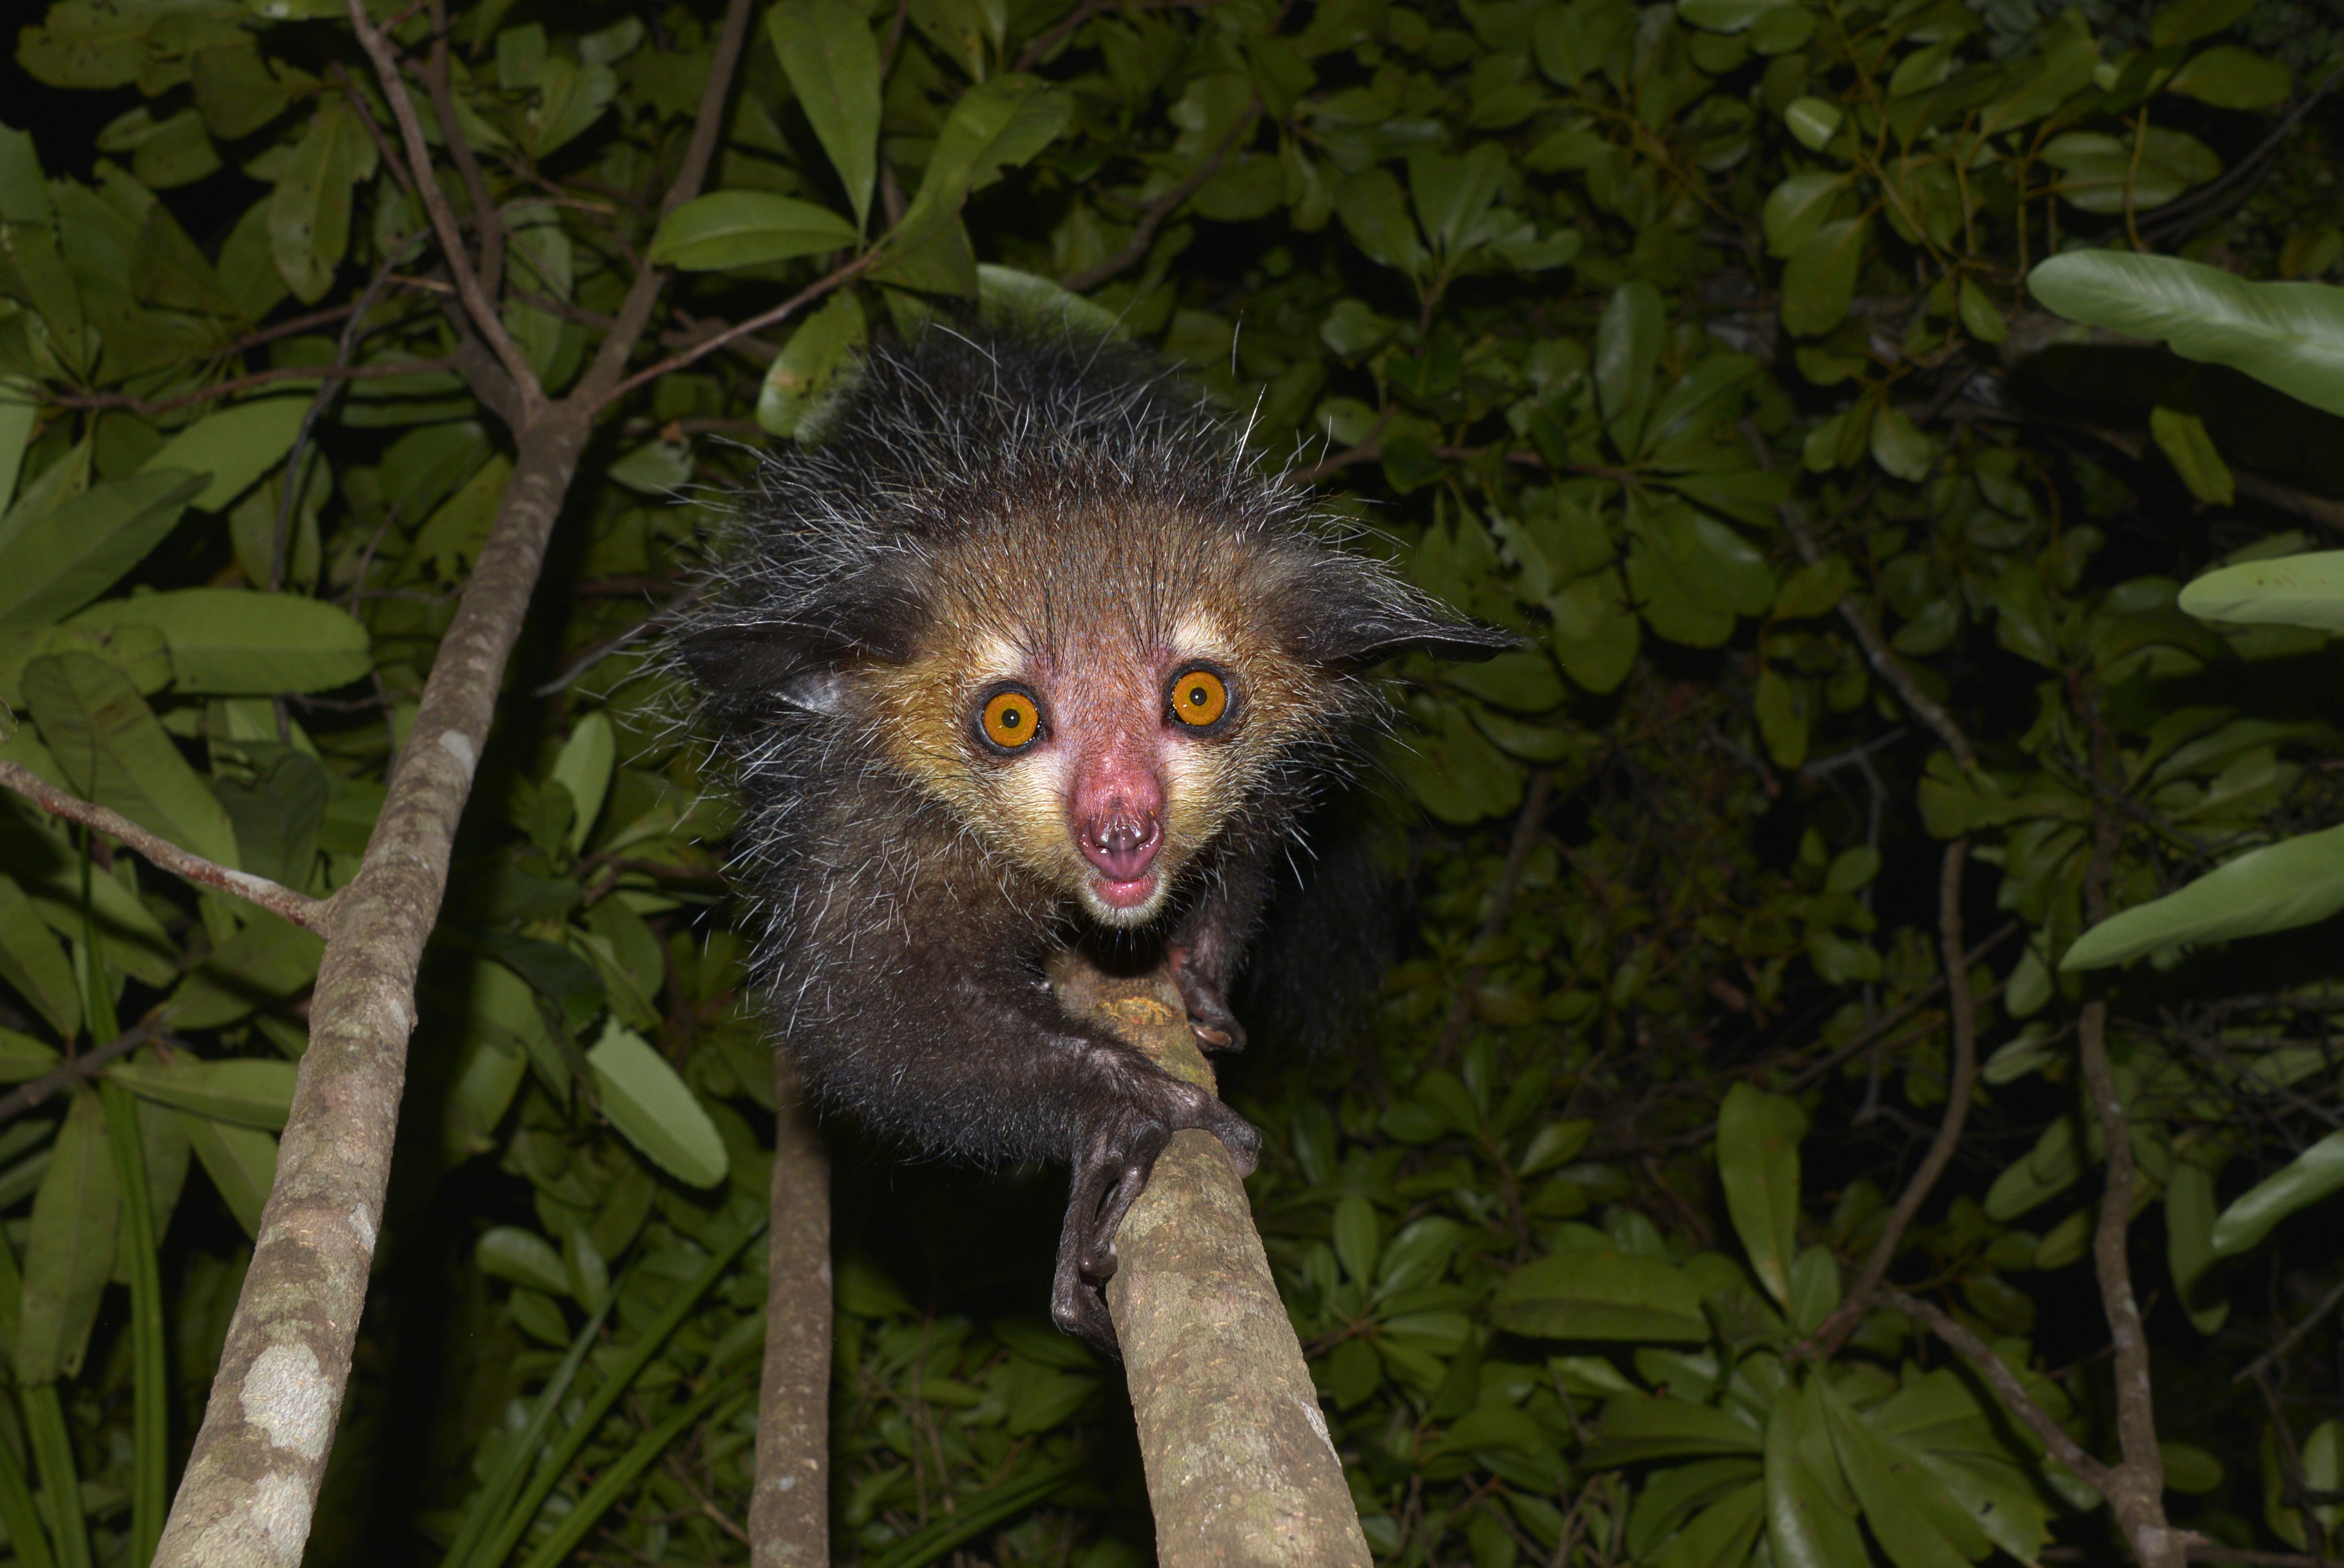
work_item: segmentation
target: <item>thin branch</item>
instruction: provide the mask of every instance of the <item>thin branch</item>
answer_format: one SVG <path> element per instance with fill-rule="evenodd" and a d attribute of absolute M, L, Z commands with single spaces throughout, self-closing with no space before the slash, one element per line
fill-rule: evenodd
<path fill-rule="evenodd" d="M 22 795 L 53 815 L 78 823 L 119 840 L 159 868 L 192 881 L 232 894 L 320 935 L 328 935 L 332 900 L 315 900 L 268 879 L 225 867 L 173 845 L 107 808 L 84 801 L 47 783 L 21 765 L 0 759 L 0 785 Z"/>
<path fill-rule="evenodd" d="M 2107 1002 L 2094 1000 L 2083 1008 L 2078 1030 L 2085 1086 L 2099 1122 L 2106 1145 L 2106 1180 L 2092 1251 L 2112 1338 L 2118 1432 L 2126 1469 L 2140 1471 L 2144 1491 L 2153 1480 L 2155 1495 L 2162 1497 L 2163 1466 L 2149 1401 L 2149 1351 L 2129 1271 L 2127 1236 L 2137 1175 L 2127 1112 L 2117 1094 L 2106 1040 Z"/>
<path fill-rule="evenodd" d="M 94 1077 L 108 1065 L 150 1041 L 169 1039 L 163 1031 L 167 1021 L 166 1010 L 157 1009 L 106 1044 L 71 1056 L 54 1069 L 25 1082 L 0 1100 L 0 1124 L 5 1124 L 37 1107 L 50 1096 L 71 1084 Z"/>
<path fill-rule="evenodd" d="M 480 257 L 476 274 L 480 294 L 495 298 L 502 280 L 506 234 L 501 213 L 492 200 L 483 173 L 468 137 L 460 133 L 458 114 L 453 98 L 448 42 L 450 28 L 443 0 L 429 0 L 430 45 L 423 74 L 425 87 L 441 127 L 443 138 L 473 206 L 481 239 Z"/>
<path fill-rule="evenodd" d="M 682 162 L 660 206 L 661 222 L 699 194 L 710 166 L 721 128 L 724 106 L 745 42 L 750 9 L 747 0 L 729 0 L 710 66 L 710 88 L 702 97 Z M 667 273 L 665 268 L 645 265 L 637 270 L 605 338 L 573 396 L 582 406 L 598 411 L 620 395 L 617 386 L 634 347 L 647 324 Z"/>
<path fill-rule="evenodd" d="M 1253 130 L 1264 109 L 1258 96 L 1212 152 L 1188 176 L 1147 207 L 1125 248 L 1106 260 L 1061 279 L 1063 286 L 1075 293 L 1085 292 L 1116 275 L 1146 255 L 1161 223 L 1219 172 L 1229 153 Z"/>
<path fill-rule="evenodd" d="M 553 678 L 534 689 L 532 696 L 551 697 L 567 689 L 596 664 L 634 642 L 647 633 L 665 625 L 699 596 L 696 588 L 674 598 L 658 610 L 591 646 Z"/>
<path fill-rule="evenodd" d="M 604 407 L 642 387 L 694 363 L 732 342 L 789 318 L 812 302 L 838 288 L 879 262 L 885 253 L 874 249 L 844 265 L 776 307 L 713 335 L 702 342 L 620 381 L 597 405 Z"/>
<path fill-rule="evenodd" d="M 510 378 L 524 421 L 543 404 L 542 389 L 482 288 L 463 248 L 458 222 L 437 179 L 430 177 L 431 162 L 426 140 L 389 43 L 368 16 L 362 0 L 347 0 L 347 11 L 360 45 L 372 61 L 417 177 L 417 186 L 453 280 L 472 325 Z M 470 154 L 450 109 L 441 126 L 443 138 L 460 162 Z M 492 208 L 482 206 L 477 215 L 484 234 L 493 223 Z"/>
<path fill-rule="evenodd" d="M 290 526 L 298 502 L 305 453 L 317 423 L 344 385 L 345 378 L 338 376 L 324 378 L 301 418 L 283 471 L 278 512 L 273 539 L 268 588 L 273 594 L 282 588 Z M 429 232 L 421 231 L 392 245 L 361 295 L 340 336 L 332 369 L 345 369 L 366 334 L 365 322 L 400 261 Z"/>
<path fill-rule="evenodd" d="M 1953 1063 L 1945 1111 L 1927 1152 L 1900 1197 L 1846 1298 L 1807 1342 L 1827 1354 L 1863 1316 L 1901 1245 L 1904 1234 L 1954 1154 L 1960 1139 L 1975 1087 L 1975 1010 L 1964 949 L 1961 907 L 1964 867 L 1970 844 L 1966 838 L 1949 843 L 1944 856 L 1940 890 L 1940 937 L 1953 1037 Z"/>
<path fill-rule="evenodd" d="M 2344 1280 L 2339 1280 L 2313 1309 L 2290 1329 L 2278 1343 L 2250 1362 L 2230 1379 L 2234 1385 L 2259 1376 L 2268 1366 L 2286 1355 L 2309 1330 L 2326 1318 L 2344 1298 Z"/>
<path fill-rule="evenodd" d="M 1992 1386 L 2006 1408 L 2041 1441 L 2051 1455 L 2105 1496 L 2110 1479 L 2110 1468 L 2088 1453 L 2035 1402 L 2015 1371 L 1985 1342 L 1936 1306 L 1893 1287 L 1884 1287 L 1879 1294 L 1884 1302 L 1925 1325 L 1967 1361 L 1983 1380 Z"/>
<path fill-rule="evenodd" d="M 81 408 L 122 408 L 143 417 L 150 417 L 191 405 L 285 381 L 377 379 L 442 372 L 460 367 L 453 357 L 382 365 L 332 367 L 283 366 L 252 373 L 167 398 L 150 400 L 122 393 L 45 393 L 47 400 L 64 407 Z"/>

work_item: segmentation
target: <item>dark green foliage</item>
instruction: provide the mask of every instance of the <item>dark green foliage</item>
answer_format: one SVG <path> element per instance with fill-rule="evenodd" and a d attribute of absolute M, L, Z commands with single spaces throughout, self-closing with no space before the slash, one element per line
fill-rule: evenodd
<path fill-rule="evenodd" d="M 1951 1044 L 1937 932 L 1940 840 L 1973 840 L 1964 899 L 1983 1080 L 1961 1146 L 1889 1273 L 1992 1341 L 2044 1408 L 2098 1454 L 2115 1451 L 2104 1324 L 2087 1256 L 2105 1140 L 2076 1093 L 2077 1010 L 2101 996 L 2141 1182 L 2130 1263 L 2148 1315 L 2173 1521 L 2239 1547 L 2316 1549 L 2344 1519 L 2332 1320 L 2266 1369 L 2267 1402 L 2230 1385 L 2344 1276 L 2324 1196 L 2338 1096 L 2332 925 L 2087 979 L 2057 965 L 2084 927 L 2258 846 L 2338 821 L 2337 665 L 2325 630 L 2195 620 L 2176 591 L 2209 565 L 2297 554 L 2337 523 L 2339 427 L 2196 351 L 2093 342 L 2028 299 L 2028 268 L 2072 249 L 2179 252 L 2255 278 L 2326 276 L 2344 256 L 2322 86 L 2343 55 L 2327 12 L 2226 0 L 2069 7 L 1955 0 L 1317 0 L 1316 5 L 784 0 L 760 8 L 711 190 L 652 230 L 709 66 L 714 11 L 473 2 L 450 8 L 454 106 L 507 225 L 505 323 L 550 389 L 576 378 L 642 256 L 681 268 L 660 353 L 768 308 L 872 245 L 867 268 L 818 307 L 651 382 L 612 411 L 575 487 L 475 797 L 426 975 L 382 1265 L 312 1553 L 319 1562 L 743 1561 L 773 1084 L 719 873 L 728 812 L 640 641 L 702 558 L 710 495 L 809 420 L 855 347 L 955 295 L 1096 313 L 1181 363 L 1432 593 L 1530 641 L 1486 666 L 1411 668 L 1389 774 L 1416 805 L 1409 945 L 1357 1039 L 1308 1060 L 1263 1040 L 1228 1091 L 1272 1135 L 1254 1202 L 1379 1557 L 1401 1564 L 1944 1564 L 2060 1544 L 2120 1561 L 2107 1515 L 1940 1342 L 1874 1306 L 1827 1359 L 1808 1358 L 1944 1111 Z M 338 4 L 59 4 L 17 35 L 0 162 L 0 754 L 199 853 L 322 897 L 354 875 L 422 681 L 512 467 L 505 428 L 463 381 L 421 211 L 376 141 L 389 115 Z M 0 1079 L 27 1080 L 167 1001 L 177 1044 L 0 1128 L 0 1525 L 75 1467 L 87 1519 L 18 1561 L 129 1562 L 165 1439 L 182 1459 L 267 1188 L 320 944 L 298 928 L 179 882 L 0 795 Z M 842 1132 L 834 1522 L 843 1557 L 1125 1567 L 1151 1553 L 1140 1476 L 1115 1372 L 1042 1325 L 1056 1177 L 906 1170 Z M 302 435 L 322 371 L 357 368 Z"/>

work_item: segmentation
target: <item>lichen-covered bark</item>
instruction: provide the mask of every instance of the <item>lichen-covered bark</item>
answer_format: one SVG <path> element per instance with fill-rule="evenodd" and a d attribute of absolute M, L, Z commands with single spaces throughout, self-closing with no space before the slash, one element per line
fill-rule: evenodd
<path fill-rule="evenodd" d="M 309 1015 L 310 1038 L 279 1149 L 277 1175 L 197 1438 L 155 1561 L 173 1568 L 294 1568 L 300 1562 L 340 1406 L 382 1213 L 420 958 L 444 892 L 454 838 L 488 732 L 504 670 L 587 432 L 586 419 L 573 417 L 521 431 L 512 482 L 432 669 L 360 871 L 338 897 Z"/>
<path fill-rule="evenodd" d="M 1123 1353 L 1164 1568 L 1366 1568 L 1370 1556 L 1306 1364 L 1269 1271 L 1244 1190 L 1217 1140 L 1201 1131 L 1176 1133 L 1117 1234 L 1119 1266 L 1106 1293 Z M 1128 980 L 1068 963 L 1052 976 L 1070 1010 L 1094 1016 L 1177 1075 L 1210 1087 L 1211 1071 L 1196 1047 L 1175 989 L 1161 973 Z"/>
<path fill-rule="evenodd" d="M 763 1376 L 749 1524 L 753 1568 L 825 1568 L 828 1563 L 828 1407 L 833 1344 L 833 1286 L 828 1161 L 822 1136 L 787 1060 L 776 1058 L 777 1122 L 769 1247 L 769 1291 Z"/>

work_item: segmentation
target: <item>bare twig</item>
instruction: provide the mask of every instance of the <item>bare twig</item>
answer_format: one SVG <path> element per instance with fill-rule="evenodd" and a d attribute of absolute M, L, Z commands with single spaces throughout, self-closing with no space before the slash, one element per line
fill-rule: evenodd
<path fill-rule="evenodd" d="M 256 372 L 166 398 L 149 400 L 127 394 L 105 392 L 44 392 L 45 399 L 61 406 L 80 408 L 120 408 L 147 417 L 195 404 L 231 396 L 260 387 L 288 381 L 376 379 L 437 373 L 460 367 L 454 357 L 445 357 L 389 364 L 333 367 L 311 366 L 284 366 Z"/>
<path fill-rule="evenodd" d="M 2006 1408 L 2036 1436 L 2053 1456 L 2095 1489 L 2107 1495 L 2111 1469 L 2085 1451 L 2033 1399 L 2014 1370 L 1981 1339 L 1935 1305 L 1893 1287 L 1882 1287 L 1880 1299 L 1925 1325 L 1959 1353 L 1995 1392 Z"/>
<path fill-rule="evenodd" d="M 879 262 L 886 253 L 874 249 L 841 266 L 780 305 L 713 335 L 692 347 L 630 377 L 612 387 L 603 402 L 614 401 L 648 384 L 692 364 L 732 342 L 791 317 L 807 305 L 839 287 Z"/>
<path fill-rule="evenodd" d="M 2278 1343 L 2248 1363 L 2230 1379 L 2234 1385 L 2259 1376 L 2266 1368 L 2286 1355 L 2308 1332 L 2326 1318 L 2344 1298 L 2344 1280 L 2339 1280 L 2312 1310 L 2295 1324 Z"/>
<path fill-rule="evenodd" d="M 18 763 L 0 759 L 0 785 L 24 796 L 51 814 L 76 822 L 114 838 L 159 868 L 196 883 L 227 892 L 321 935 L 328 932 L 331 901 L 313 899 L 267 879 L 222 866 L 176 846 L 109 809 L 83 800 L 46 782 Z"/>
<path fill-rule="evenodd" d="M 341 388 L 346 377 L 329 377 L 323 380 L 300 420 L 285 466 L 272 548 L 268 588 L 273 594 L 282 588 L 290 527 L 302 489 L 301 472 L 314 427 Z M 365 321 L 400 261 L 425 236 L 425 230 L 393 244 L 362 293 L 339 337 L 333 369 L 345 368 L 366 334 Z"/>
<path fill-rule="evenodd" d="M 823 1141 L 791 1059 L 785 1050 L 775 1054 L 776 1143 L 773 1177 L 764 1356 L 749 1520 L 752 1568 L 829 1568 L 828 1415 L 833 1332 L 829 1163 Z"/>
<path fill-rule="evenodd" d="M 417 178 L 417 186 L 470 324 L 502 367 L 525 417 L 543 405 L 543 391 L 490 299 L 463 247 L 457 218 L 437 180 L 431 177 L 429 150 L 390 44 L 370 20 L 361 0 L 348 0 L 347 11 L 359 41 L 373 63 Z M 441 135 L 460 165 L 470 158 L 469 146 L 451 110 L 434 106 L 442 117 Z M 477 217 L 485 235 L 494 222 L 493 208 L 476 193 Z"/>
<path fill-rule="evenodd" d="M 532 695 L 550 698 L 567 689 L 595 665 L 673 619 L 676 614 L 697 598 L 697 588 L 677 597 L 661 608 L 589 647 L 558 675 L 533 689 Z"/>
<path fill-rule="evenodd" d="M 1953 1043 L 1953 1061 L 1945 1111 L 1931 1145 L 1896 1203 L 1847 1296 L 1806 1343 L 1828 1354 L 1869 1309 L 1872 1295 L 1886 1274 L 1906 1231 L 1958 1146 L 1975 1085 L 1975 1008 L 1969 983 L 1961 911 L 1963 870 L 1970 842 L 1960 838 L 1948 845 L 1944 857 L 1940 890 L 1940 942 L 1948 992 Z"/>
<path fill-rule="evenodd" d="M 1073 292 L 1085 292 L 1124 270 L 1147 254 L 1162 222 L 1218 173 L 1229 154 L 1253 129 L 1264 110 L 1258 96 L 1211 153 L 1186 179 L 1147 206 L 1125 249 L 1092 266 L 1061 279 L 1063 286 Z"/>
<path fill-rule="evenodd" d="M 24 1083 L 0 1100 L 0 1124 L 4 1124 L 35 1108 L 55 1093 L 71 1084 L 95 1076 L 108 1065 L 150 1041 L 169 1039 L 163 1031 L 168 1020 L 165 1010 L 157 1010 L 105 1044 L 67 1058 L 58 1067 Z"/>
<path fill-rule="evenodd" d="M 445 134 L 446 144 L 470 200 L 482 242 L 477 273 L 478 285 L 483 297 L 496 296 L 502 281 L 505 233 L 501 212 L 493 202 L 477 156 L 467 136 Z M 429 49 L 423 74 L 425 87 L 443 128 L 457 122 L 448 46 L 450 29 L 443 0 L 428 0 L 431 26 Z M 460 251 L 454 260 L 461 263 L 465 259 Z"/>

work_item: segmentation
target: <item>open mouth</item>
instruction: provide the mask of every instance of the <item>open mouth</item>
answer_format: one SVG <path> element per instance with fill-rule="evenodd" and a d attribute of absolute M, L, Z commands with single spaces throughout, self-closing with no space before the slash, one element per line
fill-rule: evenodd
<path fill-rule="evenodd" d="M 1121 910 L 1135 909 L 1147 902 L 1156 893 L 1159 879 L 1155 870 L 1151 869 L 1133 879 L 1121 880 L 1095 873 L 1092 879 L 1092 890 L 1101 903 L 1111 909 Z"/>

